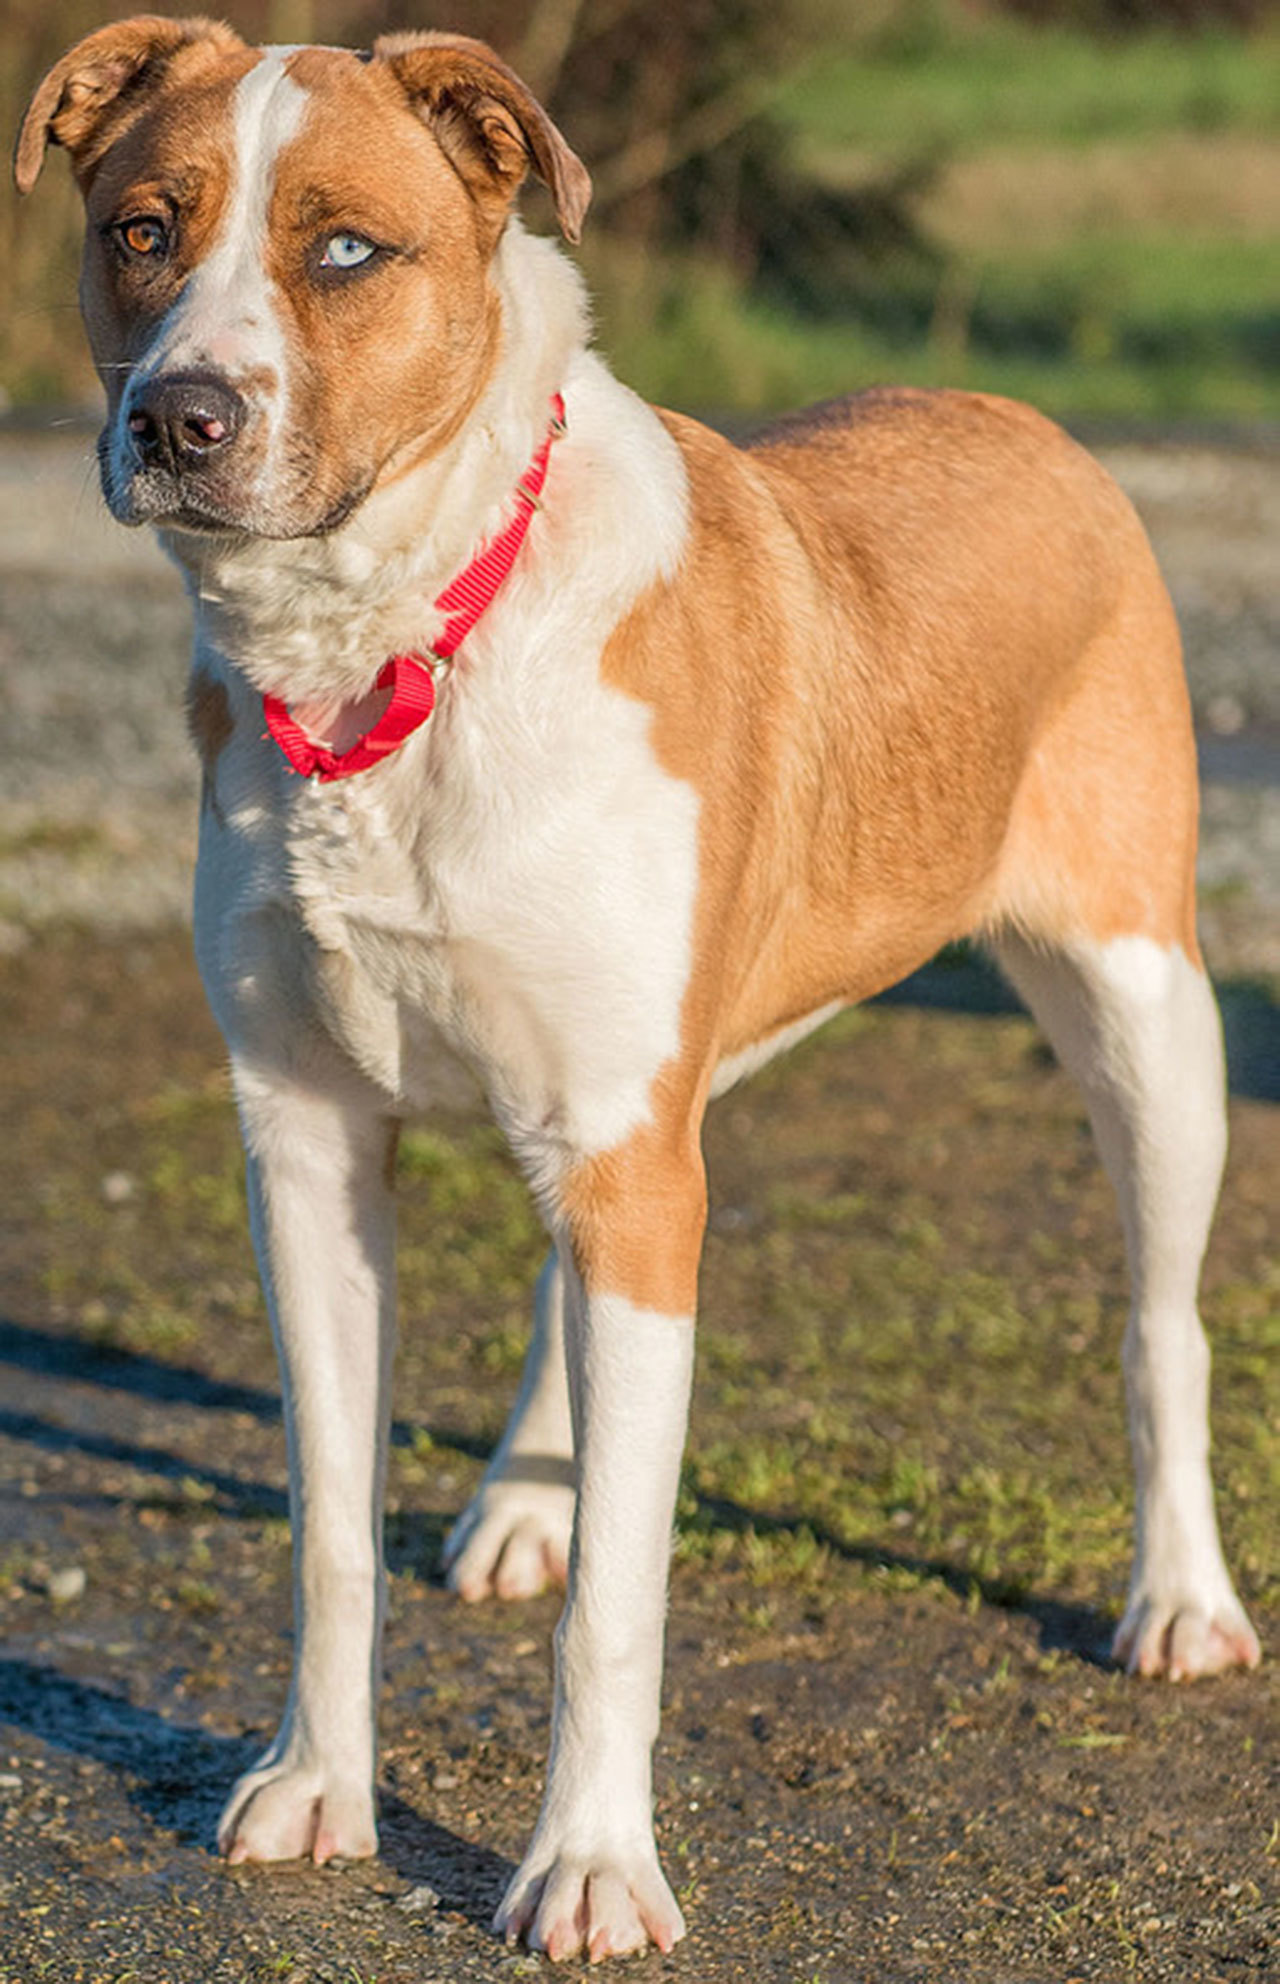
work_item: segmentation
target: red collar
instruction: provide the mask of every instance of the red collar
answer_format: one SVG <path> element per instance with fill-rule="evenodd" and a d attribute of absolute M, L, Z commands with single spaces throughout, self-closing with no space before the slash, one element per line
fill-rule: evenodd
<path fill-rule="evenodd" d="M 429 651 L 396 655 L 385 663 L 376 677 L 375 690 L 391 692 L 381 715 L 353 746 L 339 755 L 312 740 L 281 699 L 264 694 L 263 705 L 267 728 L 295 772 L 325 783 L 346 777 L 382 761 L 431 715 L 435 702 L 435 668 L 448 662 L 492 602 L 515 562 L 546 480 L 551 444 L 566 432 L 563 396 L 554 394 L 548 431 L 516 489 L 517 506 L 510 521 L 436 599 L 435 607 L 447 616 L 444 628 Z"/>

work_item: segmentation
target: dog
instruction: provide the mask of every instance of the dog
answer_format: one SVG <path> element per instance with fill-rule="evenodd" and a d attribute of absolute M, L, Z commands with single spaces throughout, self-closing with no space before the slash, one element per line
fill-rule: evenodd
<path fill-rule="evenodd" d="M 109 409 L 99 448 L 105 501 L 124 524 L 152 524 L 185 576 L 196 618 L 189 715 L 203 770 L 195 920 L 198 966 L 229 1050 L 246 1151 L 251 1224 L 282 1368 L 295 1542 L 296 1664 L 280 1734 L 229 1796 L 218 1839 L 231 1861 L 370 1855 L 394 1294 L 392 1167 L 399 1122 L 429 1103 L 444 1051 L 477 1071 L 553 1239 L 512 1422 L 447 1547 L 448 1581 L 465 1599 L 526 1594 L 565 1576 L 546 1799 L 495 1926 L 556 1958 L 672 1947 L 685 1928 L 654 1847 L 651 1801 L 670 1537 L 686 1419 L 705 1190 L 699 1131 L 707 1100 L 845 1005 L 890 986 L 955 938 L 989 947 L 1081 1085 L 1123 1218 L 1134 1289 L 1124 1360 L 1137 1481 L 1136 1561 L 1114 1652 L 1132 1671 L 1183 1678 L 1258 1661 L 1260 1649 L 1223 1564 L 1207 1462 L 1207 1351 L 1195 1301 L 1225 1144 L 1221 1027 L 1194 933 L 1197 772 L 1176 624 L 1141 525 L 1101 468 L 1031 409 L 982 394 L 877 390 L 785 420 L 745 448 L 635 398 L 588 348 L 581 282 L 559 246 L 524 233 L 512 205 L 528 172 L 547 185 L 564 235 L 577 241 L 591 190 L 587 172 L 524 84 L 484 44 L 438 32 L 384 37 L 369 52 L 253 48 L 211 21 L 137 17 L 90 34 L 39 84 L 16 148 L 17 186 L 32 188 L 49 141 L 67 149 L 88 209 L 82 308 Z"/>

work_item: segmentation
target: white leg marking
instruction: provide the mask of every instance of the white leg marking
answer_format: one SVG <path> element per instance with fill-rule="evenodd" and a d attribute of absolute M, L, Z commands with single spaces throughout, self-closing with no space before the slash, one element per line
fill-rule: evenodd
<path fill-rule="evenodd" d="M 505 1599 L 525 1598 L 566 1579 L 574 1508 L 573 1436 L 564 1348 L 564 1274 L 554 1252 L 540 1275 L 535 1296 L 533 1332 L 517 1397 L 506 1429 L 475 1496 L 459 1518 L 446 1541 L 443 1560 L 449 1586 L 470 1603 L 492 1594 Z"/>
<path fill-rule="evenodd" d="M 1114 1655 L 1134 1673 L 1182 1679 L 1259 1661 L 1259 1643 L 1232 1587 L 1218 1536 L 1208 1458 L 1209 1351 L 1196 1307 L 1199 1272 L 1215 1204 L 1226 1146 L 1224 1065 L 1218 1012 L 1207 978 L 1176 948 L 1164 950 L 1145 938 L 1134 937 L 1053 954 L 1014 939 L 1001 939 L 997 955 L 1085 1093 L 1100 1150 L 1119 1199 L 1132 1279 L 1132 1305 L 1123 1350 L 1137 1496 L 1136 1552 L 1127 1608 L 1115 1638 Z"/>
<path fill-rule="evenodd" d="M 617 1295 L 582 1301 L 575 1279 L 568 1290 L 566 1341 L 579 1461 L 579 1494 L 573 1535 L 568 1599 L 556 1636 L 556 1687 L 547 1789 L 531 1846 L 495 1918 L 497 1930 L 559 1959 L 582 1951 L 593 1960 L 655 1945 L 668 1951 L 684 1932 L 683 1917 L 659 1867 L 652 1831 L 651 1748 L 657 1733 L 670 1541 L 692 1370 L 693 1320 L 642 1310 Z"/>
<path fill-rule="evenodd" d="M 296 1642 L 293 1680 L 280 1732 L 254 1769 L 236 1783 L 219 1824 L 219 1848 L 233 1861 L 367 1856 L 377 1850 L 372 1791 L 383 1594 L 381 1530 L 394 1339 L 393 1197 L 384 1178 L 387 1126 L 365 1092 L 342 1101 L 236 1070 L 247 1152 L 251 1223 L 280 1359 L 290 1463 Z"/>

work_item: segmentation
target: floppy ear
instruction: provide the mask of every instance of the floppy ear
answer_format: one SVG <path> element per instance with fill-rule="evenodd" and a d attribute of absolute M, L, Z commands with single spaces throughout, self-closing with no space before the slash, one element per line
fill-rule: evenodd
<path fill-rule="evenodd" d="M 527 87 L 486 44 L 463 36 L 430 32 L 384 36 L 373 45 L 374 60 L 386 62 L 466 184 L 498 228 L 529 169 L 550 189 L 564 236 L 576 244 L 591 194 L 590 175 Z"/>
<path fill-rule="evenodd" d="M 78 174 L 92 166 L 106 149 L 119 118 L 149 84 L 159 79 L 175 52 L 184 45 L 206 40 L 224 50 L 245 46 L 238 36 L 223 24 L 200 17 L 174 20 L 156 16 L 140 16 L 101 28 L 80 42 L 54 66 L 36 91 L 19 132 L 14 159 L 14 175 L 19 193 L 29 193 L 38 177 L 48 142 L 67 148 Z"/>

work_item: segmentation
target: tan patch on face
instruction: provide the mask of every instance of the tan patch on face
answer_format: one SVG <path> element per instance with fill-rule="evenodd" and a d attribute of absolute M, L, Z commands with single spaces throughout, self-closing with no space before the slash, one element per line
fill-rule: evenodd
<path fill-rule="evenodd" d="M 117 407 L 132 364 L 145 352 L 159 325 L 216 239 L 227 205 L 231 180 L 231 103 L 237 85 L 259 59 L 251 50 L 224 51 L 200 42 L 178 52 L 164 78 L 105 153 L 86 192 L 87 224 L 81 278 L 81 304 L 93 354 L 112 410 Z M 172 226 L 172 250 L 162 263 L 130 262 L 121 257 L 108 230 L 113 223 L 138 214 L 159 216 Z"/>
<path fill-rule="evenodd" d="M 224 467 L 228 503 L 253 481 L 251 529 L 292 536 L 328 526 L 374 486 L 391 480 L 445 445 L 467 420 L 487 382 L 500 344 L 500 311 L 488 274 L 493 232 L 385 63 L 365 63 L 343 51 L 307 49 L 288 59 L 284 73 L 308 98 L 299 131 L 273 157 L 264 259 L 268 305 L 287 352 L 287 380 L 264 367 L 232 369 L 228 379 L 253 407 L 266 409 L 285 392 L 287 412 L 268 483 L 258 484 L 254 439 L 247 428 Z M 107 151 L 89 186 L 82 301 L 90 340 L 113 415 L 129 377 L 186 284 L 217 243 L 234 184 L 235 92 L 260 55 L 201 44 L 185 49 Z M 111 224 L 135 213 L 171 217 L 173 247 L 163 264 L 132 263 L 116 251 Z M 369 269 L 348 274 L 322 267 L 327 239 L 338 232 L 363 236 L 379 250 Z"/>
<path fill-rule="evenodd" d="M 488 278 L 488 246 L 478 235 L 475 205 L 385 66 L 326 51 L 306 49 L 288 63 L 288 75 L 310 98 L 303 127 L 277 158 L 267 259 L 290 350 L 290 456 L 299 482 L 320 492 L 321 507 L 387 480 L 444 446 L 466 421 L 489 377 L 499 343 L 499 305 Z M 366 266 L 348 274 L 322 268 L 326 241 L 341 232 L 371 241 L 377 252 Z"/>

